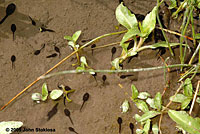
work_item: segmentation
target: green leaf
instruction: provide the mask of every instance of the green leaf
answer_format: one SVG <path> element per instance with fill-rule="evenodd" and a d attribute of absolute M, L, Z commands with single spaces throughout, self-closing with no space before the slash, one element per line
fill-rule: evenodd
<path fill-rule="evenodd" d="M 155 124 L 153 124 L 152 128 L 153 134 L 158 134 L 159 133 L 159 129 L 157 123 Z"/>
<path fill-rule="evenodd" d="M 149 111 L 145 113 L 138 119 L 138 122 L 143 122 L 147 120 L 148 119 L 150 119 L 162 113 L 155 111 Z"/>
<path fill-rule="evenodd" d="M 75 32 L 72 37 L 73 41 L 76 42 L 81 34 L 81 33 L 80 29 L 79 31 Z"/>
<path fill-rule="evenodd" d="M 183 94 L 186 96 L 191 97 L 193 94 L 193 89 L 192 85 L 191 80 L 190 78 L 187 78 L 184 83 L 184 88 L 183 86 L 184 90 Z"/>
<path fill-rule="evenodd" d="M 45 101 L 46 100 L 48 96 L 48 92 L 47 85 L 45 82 L 42 87 L 42 101 Z"/>
<path fill-rule="evenodd" d="M 138 100 L 134 103 L 136 103 L 137 108 L 141 110 L 145 113 L 149 111 L 147 104 L 142 100 Z"/>
<path fill-rule="evenodd" d="M 20 128 L 23 124 L 23 122 L 17 121 L 2 121 L 4 122 L 0 122 L 0 130 L 1 134 L 8 134 L 12 133 L 14 129 Z"/>
<path fill-rule="evenodd" d="M 134 14 L 131 14 L 130 10 L 127 10 L 129 9 L 122 4 L 124 3 L 121 3 L 117 8 L 115 14 L 116 12 L 116 17 L 119 23 L 128 29 L 137 28 L 138 24 L 137 20 Z"/>
<path fill-rule="evenodd" d="M 128 100 L 125 100 L 122 105 L 121 107 L 122 109 L 122 113 L 126 113 L 129 109 L 129 104 Z"/>
<path fill-rule="evenodd" d="M 56 90 L 52 90 L 50 94 L 50 98 L 53 100 L 55 100 L 59 98 L 61 95 L 62 97 L 63 91 L 64 90 L 60 90 L 54 89 Z"/>
<path fill-rule="evenodd" d="M 75 47 L 75 45 L 73 41 L 69 41 L 68 44 L 70 46 L 73 48 Z"/>
<path fill-rule="evenodd" d="M 168 9 L 172 9 L 177 7 L 177 3 L 176 0 L 170 0 L 170 4 L 168 8 Z"/>
<path fill-rule="evenodd" d="M 127 41 L 134 36 L 138 35 L 140 32 L 138 28 L 137 27 L 135 28 L 129 29 L 128 31 L 123 37 L 120 43 L 120 47 L 121 45 L 123 48 L 124 44 L 123 46 L 124 42 L 126 42 Z M 125 50 L 127 50 L 128 45 L 125 49 L 124 47 Z"/>
<path fill-rule="evenodd" d="M 192 99 L 190 98 L 188 98 L 184 100 L 181 104 L 181 108 L 182 110 L 186 108 L 190 103 Z"/>
<path fill-rule="evenodd" d="M 175 95 L 170 97 L 170 100 L 174 102 L 177 102 L 182 103 L 185 99 L 189 98 L 182 94 L 177 94 L 175 97 Z"/>
<path fill-rule="evenodd" d="M 200 39 L 200 33 L 196 33 L 195 35 L 195 39 Z M 200 3 L 199 2 L 199 4 L 200 4 Z"/>
<path fill-rule="evenodd" d="M 76 70 L 77 72 L 83 70 L 85 70 L 85 67 L 83 66 L 84 67 L 80 66 L 76 68 Z"/>
<path fill-rule="evenodd" d="M 158 92 L 155 97 L 154 100 L 155 107 L 160 111 L 162 107 L 162 97 L 160 93 L 161 92 Z"/>
<path fill-rule="evenodd" d="M 127 57 L 133 56 L 137 54 L 137 51 L 133 48 L 131 48 L 127 53 Z"/>
<path fill-rule="evenodd" d="M 120 68 L 119 64 L 120 58 L 115 58 L 111 63 L 114 68 L 115 66 L 115 69 L 119 70 Z"/>
<path fill-rule="evenodd" d="M 144 127 L 143 131 L 144 129 L 144 134 L 149 134 L 150 126 L 150 121 L 152 120 L 148 119 L 145 124 Z"/>
<path fill-rule="evenodd" d="M 73 40 L 71 36 L 64 36 L 64 40 L 65 39 L 69 41 L 72 41 Z"/>
<path fill-rule="evenodd" d="M 156 109 L 156 107 L 154 103 L 154 99 L 150 98 L 149 97 L 146 101 L 148 105 L 149 104 L 151 108 Z"/>
<path fill-rule="evenodd" d="M 149 93 L 145 92 L 140 92 L 137 98 L 142 99 L 146 99 L 151 95 Z"/>
<path fill-rule="evenodd" d="M 144 130 L 140 129 L 136 129 L 136 134 L 143 134 L 144 132 Z"/>
<path fill-rule="evenodd" d="M 33 93 L 32 96 L 32 100 L 36 101 L 40 101 L 42 99 L 42 95 L 39 93 Z"/>
<path fill-rule="evenodd" d="M 139 122 L 139 121 L 141 118 L 141 116 L 137 114 L 135 114 L 134 117 L 137 122 Z"/>
<path fill-rule="evenodd" d="M 178 111 L 170 110 L 169 109 L 168 114 L 172 120 L 176 122 L 179 125 L 186 131 L 192 134 L 200 134 L 200 123 L 196 120 L 190 116 L 184 111 Z"/>
<path fill-rule="evenodd" d="M 131 85 L 132 93 L 132 98 L 133 100 L 137 98 L 139 93 L 138 92 L 138 91 L 134 84 Z"/>
<path fill-rule="evenodd" d="M 84 63 L 85 66 L 88 66 L 85 56 L 81 56 L 80 60 L 83 64 Z"/>
<path fill-rule="evenodd" d="M 139 36 L 144 37 L 148 37 L 148 36 L 154 29 L 156 24 L 156 20 L 157 6 L 155 6 L 152 11 L 148 14 L 146 16 L 142 23 L 142 29 L 140 29 L 141 31 L 141 35 Z"/>

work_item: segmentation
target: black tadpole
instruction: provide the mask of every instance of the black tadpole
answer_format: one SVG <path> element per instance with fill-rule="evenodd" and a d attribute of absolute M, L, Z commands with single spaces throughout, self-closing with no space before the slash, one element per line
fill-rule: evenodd
<path fill-rule="evenodd" d="M 0 25 L 1 24 L 5 21 L 7 17 L 14 13 L 15 9 L 16 9 L 16 5 L 13 3 L 12 3 L 8 5 L 6 9 L 6 16 L 0 21 Z"/>
<path fill-rule="evenodd" d="M 97 84 L 97 78 L 96 80 L 97 73 L 96 72 L 93 74 L 92 75 L 94 78 Z"/>
<path fill-rule="evenodd" d="M 45 57 L 47 58 L 52 58 L 57 56 L 57 53 L 54 53 L 48 56 Z"/>
<path fill-rule="evenodd" d="M 80 111 L 80 113 L 83 107 L 85 102 L 88 101 L 89 97 L 89 93 L 85 93 L 83 96 L 83 102 L 81 106 Z"/>
<path fill-rule="evenodd" d="M 60 52 L 60 49 L 56 46 L 54 46 L 54 50 L 59 53 L 59 58 L 61 54 Z"/>
<path fill-rule="evenodd" d="M 14 63 L 16 60 L 16 59 L 15 55 L 12 55 L 11 58 L 12 66 L 12 70 L 14 67 Z"/>
<path fill-rule="evenodd" d="M 74 125 L 70 115 L 70 111 L 68 109 L 64 109 L 64 111 L 65 115 L 69 118 L 72 124 L 73 125 Z"/>
<path fill-rule="evenodd" d="M 75 130 L 75 129 L 71 127 L 67 128 L 69 129 L 69 131 L 73 132 L 77 134 L 78 134 Z"/>
<path fill-rule="evenodd" d="M 132 76 L 134 75 L 121 75 L 120 78 L 123 79 L 124 79 L 128 77 Z"/>
<path fill-rule="evenodd" d="M 113 47 L 111 50 L 112 56 L 111 57 L 111 61 L 113 58 L 113 56 L 116 52 L 116 47 Z"/>
<path fill-rule="evenodd" d="M 92 44 L 94 45 L 91 45 L 92 53 L 93 56 L 93 52 L 94 50 L 92 49 L 96 47 L 96 44 Z"/>
<path fill-rule="evenodd" d="M 119 0 L 119 4 L 122 4 L 120 3 L 124 1 L 123 0 Z"/>
<path fill-rule="evenodd" d="M 48 116 L 47 114 L 48 117 L 47 122 L 49 120 L 57 113 L 58 109 L 57 108 L 59 103 L 58 103 L 48 112 Z"/>
<path fill-rule="evenodd" d="M 134 133 L 133 128 L 134 130 L 134 126 L 132 122 L 131 124 L 130 122 L 129 127 L 131 130 L 131 134 L 133 134 Z"/>
<path fill-rule="evenodd" d="M 103 83 L 104 85 L 107 78 L 106 75 L 103 75 L 102 77 Z"/>
<path fill-rule="evenodd" d="M 14 34 L 16 30 L 16 25 L 14 24 L 11 25 L 11 30 L 13 33 L 13 42 L 14 40 Z"/>
<path fill-rule="evenodd" d="M 45 27 L 40 27 L 40 32 L 47 32 L 45 31 L 50 32 L 56 32 L 54 30 L 43 28 Z"/>
<path fill-rule="evenodd" d="M 121 133 L 121 129 L 122 119 L 121 117 L 118 117 L 117 121 L 119 125 L 119 134 Z"/>
<path fill-rule="evenodd" d="M 39 55 L 41 51 L 41 50 L 45 48 L 45 44 L 43 44 L 42 48 L 38 50 L 37 49 L 34 53 L 34 55 Z"/>
<path fill-rule="evenodd" d="M 31 21 L 32 25 L 36 26 L 36 22 L 29 16 L 29 18 Z"/>
<path fill-rule="evenodd" d="M 65 86 L 65 91 L 68 91 L 72 89 L 68 86 Z"/>

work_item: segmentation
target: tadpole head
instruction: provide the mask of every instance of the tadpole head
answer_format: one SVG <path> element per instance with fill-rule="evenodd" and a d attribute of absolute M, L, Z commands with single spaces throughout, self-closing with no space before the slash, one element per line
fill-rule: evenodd
<path fill-rule="evenodd" d="M 65 90 L 68 91 L 72 89 L 68 86 L 65 86 Z"/>
<path fill-rule="evenodd" d="M 34 55 L 39 55 L 40 54 L 40 50 L 36 50 L 34 53 Z"/>
<path fill-rule="evenodd" d="M 92 44 L 91 47 L 91 48 L 95 48 L 96 46 L 96 44 Z"/>
<path fill-rule="evenodd" d="M 64 109 L 64 111 L 65 115 L 69 117 L 70 115 L 70 111 L 68 109 Z"/>
<path fill-rule="evenodd" d="M 116 47 L 113 47 L 111 50 L 112 55 L 113 54 L 116 53 Z"/>
<path fill-rule="evenodd" d="M 83 96 L 83 101 L 87 101 L 89 98 L 89 93 L 85 93 Z"/>
<path fill-rule="evenodd" d="M 132 131 L 134 128 L 134 124 L 132 123 L 130 123 L 129 126 Z"/>
<path fill-rule="evenodd" d="M 107 78 L 106 75 L 103 75 L 102 78 L 103 81 L 106 81 Z"/>
<path fill-rule="evenodd" d="M 16 59 L 15 55 L 12 55 L 11 57 L 11 61 L 14 62 Z"/>
<path fill-rule="evenodd" d="M 122 124 L 122 118 L 120 117 L 119 116 L 117 120 L 118 124 Z"/>
<path fill-rule="evenodd" d="M 13 14 L 16 8 L 16 5 L 13 3 L 12 3 L 8 5 L 6 9 L 6 15 L 10 15 Z"/>

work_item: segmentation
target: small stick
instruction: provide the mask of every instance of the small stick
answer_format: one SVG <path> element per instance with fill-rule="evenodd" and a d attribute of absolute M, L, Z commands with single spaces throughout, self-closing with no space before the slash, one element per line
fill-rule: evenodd
<path fill-rule="evenodd" d="M 195 95 L 194 95 L 191 107 L 189 113 L 191 115 L 194 105 L 195 101 L 196 100 L 199 89 L 199 87 L 200 81 L 198 81 L 197 87 L 195 93 Z"/>

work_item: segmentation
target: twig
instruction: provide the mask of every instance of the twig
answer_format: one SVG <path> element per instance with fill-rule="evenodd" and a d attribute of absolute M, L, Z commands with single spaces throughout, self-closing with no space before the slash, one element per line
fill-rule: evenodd
<path fill-rule="evenodd" d="M 159 130 L 160 134 L 162 134 L 161 127 L 161 125 L 163 113 L 162 112 L 159 120 Z"/>
<path fill-rule="evenodd" d="M 194 95 L 191 107 L 189 113 L 191 115 L 195 102 L 195 101 L 197 97 L 197 93 L 198 95 L 200 81 L 198 81 L 197 87 L 195 93 L 195 95 Z"/>

